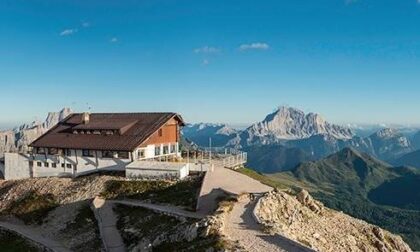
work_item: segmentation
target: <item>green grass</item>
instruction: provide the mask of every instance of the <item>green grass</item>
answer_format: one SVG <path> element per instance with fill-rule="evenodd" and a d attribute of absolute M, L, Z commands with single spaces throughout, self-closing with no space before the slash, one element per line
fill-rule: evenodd
<path fill-rule="evenodd" d="M 141 200 L 148 200 L 153 203 L 165 203 L 178 206 L 182 206 L 190 210 L 195 210 L 198 195 L 202 182 L 203 176 L 195 176 L 178 182 L 162 181 L 125 181 L 113 180 L 106 183 L 104 191 L 101 194 L 101 196 L 108 199 L 125 198 Z"/>
<path fill-rule="evenodd" d="M 21 251 L 30 252 L 39 252 L 43 251 L 42 249 L 34 245 L 30 242 L 23 238 L 11 232 L 0 229 L 0 251 L 5 252 L 23 252 Z"/>
<path fill-rule="evenodd" d="M 43 220 L 47 217 L 48 213 L 54 209 L 59 205 L 56 200 L 52 194 L 41 195 L 35 192 L 30 192 L 18 200 L 14 202 L 5 210 L 1 211 L 0 215 L 13 215 L 22 220 L 26 224 L 42 224 Z"/>
<path fill-rule="evenodd" d="M 252 178 L 261 182 L 261 183 L 274 188 L 282 189 L 286 189 L 289 188 L 280 182 L 270 178 L 260 173 L 248 168 L 240 168 L 237 170 L 236 171 L 248 176 Z"/>

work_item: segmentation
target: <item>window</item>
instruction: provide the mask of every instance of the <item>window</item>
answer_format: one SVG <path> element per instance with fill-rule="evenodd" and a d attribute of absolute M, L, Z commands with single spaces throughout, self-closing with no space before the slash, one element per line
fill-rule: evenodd
<path fill-rule="evenodd" d="M 52 163 L 51 166 L 52 168 L 56 168 L 57 166 L 57 164 L 56 163 Z"/>
<path fill-rule="evenodd" d="M 169 154 L 169 146 L 165 145 L 164 147 L 163 145 L 163 153 L 164 155 Z"/>
<path fill-rule="evenodd" d="M 155 149 L 155 156 L 159 156 L 160 154 L 160 146 L 156 146 Z"/>
<path fill-rule="evenodd" d="M 111 151 L 102 151 L 102 157 L 105 158 L 113 158 L 114 157 L 114 153 Z"/>
<path fill-rule="evenodd" d="M 49 167 L 49 163 L 48 162 L 44 162 L 44 167 Z"/>
<path fill-rule="evenodd" d="M 34 163 L 33 161 L 29 161 L 29 166 L 32 167 L 33 167 Z"/>
<path fill-rule="evenodd" d="M 138 149 L 138 158 L 145 158 L 145 150 L 144 149 L 140 149 L 139 151 Z"/>
<path fill-rule="evenodd" d="M 40 154 L 45 154 L 45 150 L 42 148 L 37 148 L 37 153 Z"/>
<path fill-rule="evenodd" d="M 66 167 L 70 169 L 72 168 L 72 165 L 71 164 L 67 164 Z"/>
<path fill-rule="evenodd" d="M 66 149 L 65 154 L 66 152 L 66 156 L 71 156 L 71 149 Z"/>
<path fill-rule="evenodd" d="M 48 150 L 48 154 L 51 155 L 57 155 L 58 153 L 58 149 L 56 148 L 49 148 Z"/>
<path fill-rule="evenodd" d="M 176 151 L 176 144 L 171 144 L 170 149 L 170 153 L 175 153 Z"/>
<path fill-rule="evenodd" d="M 63 162 L 61 165 L 62 168 L 65 168 L 65 164 Z"/>
<path fill-rule="evenodd" d="M 37 166 L 40 167 L 42 167 L 42 162 L 37 162 Z"/>
<path fill-rule="evenodd" d="M 118 152 L 118 157 L 122 159 L 128 159 L 129 157 L 129 153 L 127 152 Z"/>
<path fill-rule="evenodd" d="M 91 150 L 84 150 L 86 149 L 82 150 L 82 156 L 87 157 L 93 157 L 94 156 L 94 152 Z"/>
<path fill-rule="evenodd" d="M 158 131 L 158 136 L 161 137 L 163 136 L 163 131 L 164 130 L 160 129 Z"/>

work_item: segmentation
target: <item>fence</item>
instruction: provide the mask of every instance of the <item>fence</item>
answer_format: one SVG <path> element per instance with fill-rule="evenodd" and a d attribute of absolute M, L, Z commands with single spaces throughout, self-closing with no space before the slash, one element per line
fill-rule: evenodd
<path fill-rule="evenodd" d="M 244 165 L 247 161 L 247 153 L 245 152 L 240 152 L 239 154 L 227 156 L 222 159 L 223 165 L 223 167 L 232 169 L 236 169 Z"/>

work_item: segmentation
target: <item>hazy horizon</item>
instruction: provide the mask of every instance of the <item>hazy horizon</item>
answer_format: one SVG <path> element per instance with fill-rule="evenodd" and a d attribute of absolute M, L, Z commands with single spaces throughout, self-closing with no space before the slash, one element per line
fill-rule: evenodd
<path fill-rule="evenodd" d="M 420 34 L 418 30 L 420 6 L 418 0 L 390 1 L 349 0 L 291 1 L 267 1 L 263 3 L 254 1 L 229 2 L 218 0 L 208 1 L 135 0 L 125 1 L 40 0 L 28 2 L 7 0 L 0 3 L 0 28 L 2 35 L 0 42 L 0 84 L 1 88 L 0 111 L 0 128 L 37 119 L 43 120 L 47 112 L 69 106 L 78 111 L 84 111 L 91 107 L 93 112 L 158 111 L 173 111 L 181 113 L 188 122 L 223 122 L 231 124 L 249 124 L 261 120 L 278 105 L 285 104 L 310 112 L 320 113 L 329 121 L 339 124 L 403 124 L 420 125 L 420 119 L 418 115 L 420 86 Z"/>
<path fill-rule="evenodd" d="M 356 126 L 360 127 L 369 128 L 383 128 L 387 127 L 420 129 L 420 124 L 407 124 L 397 123 L 399 124 L 391 123 L 362 123 L 348 122 L 336 122 L 330 119 L 323 114 L 319 112 L 315 111 L 303 111 L 306 113 L 317 113 L 324 117 L 328 122 L 340 125 L 347 126 L 355 128 Z M 267 114 L 271 113 L 277 109 L 277 106 L 270 111 L 266 112 L 266 114 L 259 115 L 259 119 L 251 122 L 238 122 L 214 121 L 190 121 L 181 113 L 179 114 L 183 115 L 185 122 L 193 124 L 202 123 L 225 124 L 233 128 L 239 129 L 243 129 L 255 123 L 262 121 Z M 24 124 L 29 124 L 35 121 L 43 122 L 46 118 L 49 112 L 59 112 L 62 108 L 53 111 L 49 111 L 42 114 L 38 113 L 38 114 L 31 117 L 26 120 L 16 122 L 8 121 L 0 121 L 0 130 L 9 130 Z M 91 110 L 92 113 L 99 112 L 137 112 L 135 111 L 97 111 Z M 78 113 L 83 112 L 88 110 L 76 110 L 72 109 L 74 113 Z M 173 112 L 179 112 L 177 111 L 170 111 Z M 299 109 L 299 107 L 293 107 Z M 142 111 L 136 111 L 139 112 L 144 112 Z"/>

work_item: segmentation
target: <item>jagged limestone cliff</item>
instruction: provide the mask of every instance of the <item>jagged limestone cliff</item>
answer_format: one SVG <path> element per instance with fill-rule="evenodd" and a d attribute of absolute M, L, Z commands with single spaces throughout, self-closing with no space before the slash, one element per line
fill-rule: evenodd
<path fill-rule="evenodd" d="M 60 121 L 73 112 L 70 108 L 64 108 L 58 112 L 50 112 L 44 122 L 39 122 L 35 121 L 30 124 L 25 124 L 18 127 L 14 129 L 0 132 L 0 157 L 4 157 L 3 156 L 5 152 L 26 152 L 30 143 L 54 126 Z"/>

